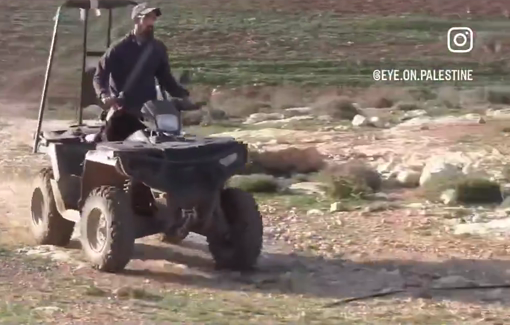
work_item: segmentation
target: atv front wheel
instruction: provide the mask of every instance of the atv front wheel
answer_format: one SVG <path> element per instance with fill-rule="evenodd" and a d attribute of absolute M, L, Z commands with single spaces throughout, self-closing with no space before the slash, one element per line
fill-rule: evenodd
<path fill-rule="evenodd" d="M 230 228 L 229 234 L 226 238 L 222 238 L 212 235 L 208 236 L 209 249 L 215 261 L 218 268 L 222 269 L 239 270 L 239 271 L 252 269 L 256 264 L 262 249 L 263 235 L 263 226 L 262 219 L 255 200 L 252 195 L 239 189 L 233 188 L 226 188 L 221 194 L 221 206 L 226 219 Z"/>
<path fill-rule="evenodd" d="M 53 179 L 53 172 L 51 168 L 43 168 L 37 175 L 34 181 L 31 203 L 31 229 L 37 245 L 46 245 L 65 246 L 69 244 L 74 230 L 74 222 L 64 219 L 58 211 L 57 208 L 51 185 L 51 179 Z"/>
<path fill-rule="evenodd" d="M 110 186 L 103 186 L 92 190 L 85 202 L 82 210 L 80 224 L 80 237 L 83 249 L 88 259 L 92 262 L 92 266 L 101 271 L 113 273 L 123 270 L 130 260 L 134 250 L 135 237 L 134 220 L 134 216 L 130 208 L 129 199 L 123 190 Z"/>

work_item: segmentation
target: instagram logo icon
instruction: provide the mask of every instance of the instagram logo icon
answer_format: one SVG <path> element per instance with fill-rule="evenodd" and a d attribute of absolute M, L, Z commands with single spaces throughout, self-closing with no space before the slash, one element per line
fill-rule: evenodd
<path fill-rule="evenodd" d="M 468 53 L 472 51 L 474 42 L 473 37 L 473 32 L 471 28 L 467 27 L 453 27 L 448 30 L 447 38 L 447 42 L 448 50 L 453 53 Z"/>

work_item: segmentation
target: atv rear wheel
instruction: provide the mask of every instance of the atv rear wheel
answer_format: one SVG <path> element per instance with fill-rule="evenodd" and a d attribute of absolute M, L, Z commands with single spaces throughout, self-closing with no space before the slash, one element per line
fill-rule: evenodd
<path fill-rule="evenodd" d="M 102 186 L 91 191 L 84 204 L 81 215 L 80 226 L 80 238 L 83 249 L 87 257 L 92 263 L 93 267 L 101 271 L 112 273 L 122 271 L 130 260 L 134 250 L 135 237 L 134 220 L 134 216 L 130 208 L 129 199 L 124 191 L 115 187 L 109 186 Z"/>
<path fill-rule="evenodd" d="M 31 229 L 37 245 L 46 245 L 65 246 L 69 244 L 74 230 L 74 222 L 64 219 L 58 211 L 57 208 L 51 185 L 51 179 L 53 179 L 53 172 L 51 168 L 43 168 L 37 175 L 34 181 L 31 203 Z"/>
<path fill-rule="evenodd" d="M 222 191 L 221 196 L 221 207 L 230 228 L 230 232 L 228 238 L 222 238 L 212 235 L 208 236 L 209 249 L 216 263 L 216 266 L 221 269 L 241 270 L 249 270 L 254 268 L 262 249 L 263 235 L 263 226 L 262 219 L 255 200 L 252 195 L 239 189 L 233 188 L 227 188 Z"/>

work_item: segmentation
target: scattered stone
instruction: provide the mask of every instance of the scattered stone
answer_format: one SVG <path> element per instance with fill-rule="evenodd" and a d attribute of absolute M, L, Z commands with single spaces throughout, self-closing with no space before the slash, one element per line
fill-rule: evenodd
<path fill-rule="evenodd" d="M 340 126 L 335 126 L 333 129 L 333 130 L 338 131 L 346 131 L 350 129 L 350 126 L 346 125 L 338 125 Z"/>
<path fill-rule="evenodd" d="M 403 170 L 398 173 L 396 178 L 397 180 L 402 186 L 407 187 L 416 187 L 420 185 L 420 181 L 421 173 L 413 170 Z"/>
<path fill-rule="evenodd" d="M 304 115 L 300 116 L 295 116 L 287 118 L 274 120 L 269 120 L 253 123 L 251 124 L 260 126 L 265 125 L 273 126 L 284 125 L 289 123 L 293 123 L 301 121 L 306 121 L 313 120 L 316 118 L 315 117 L 308 115 Z"/>
<path fill-rule="evenodd" d="M 293 108 L 289 108 L 285 109 L 285 115 L 292 117 L 295 116 L 307 115 L 311 113 L 312 112 L 312 108 L 310 107 L 295 107 Z"/>
<path fill-rule="evenodd" d="M 483 222 L 484 219 L 482 215 L 478 213 L 476 213 L 472 216 L 471 217 L 471 222 L 474 223 L 478 223 Z"/>
<path fill-rule="evenodd" d="M 386 123 L 385 122 L 381 120 L 381 118 L 377 116 L 372 116 L 374 117 L 370 117 L 368 121 L 368 125 L 379 128 L 383 128 L 386 127 Z"/>
<path fill-rule="evenodd" d="M 43 306 L 41 307 L 37 307 L 33 309 L 33 310 L 37 312 L 41 312 L 49 316 L 50 316 L 63 311 L 62 309 L 56 306 Z"/>
<path fill-rule="evenodd" d="M 498 110 L 488 109 L 486 112 L 486 116 L 491 117 L 497 119 L 510 119 L 510 108 L 506 108 L 508 109 L 502 109 Z"/>
<path fill-rule="evenodd" d="M 301 183 L 296 183 L 289 186 L 289 190 L 292 192 L 296 194 L 315 195 L 317 194 L 322 196 L 326 194 L 325 191 L 325 186 L 323 183 L 317 182 L 299 182 Z"/>
<path fill-rule="evenodd" d="M 419 109 L 417 110 L 406 111 L 400 120 L 403 122 L 411 119 L 423 116 L 427 116 L 428 112 L 422 109 Z"/>
<path fill-rule="evenodd" d="M 330 208 L 330 212 L 335 212 L 348 211 L 348 208 L 341 202 L 335 202 L 331 204 Z"/>
<path fill-rule="evenodd" d="M 323 216 L 324 214 L 325 213 L 318 209 L 312 209 L 307 211 L 307 216 Z"/>
<path fill-rule="evenodd" d="M 352 124 L 353 126 L 358 127 L 365 126 L 369 124 L 369 122 L 366 117 L 363 116 L 358 114 L 359 115 L 354 116 L 353 121 L 352 119 Z"/>
<path fill-rule="evenodd" d="M 443 191 L 440 197 L 441 202 L 442 202 L 446 205 L 452 205 L 456 203 L 457 201 L 457 191 L 454 189 L 448 189 L 444 191 Z"/>
<path fill-rule="evenodd" d="M 280 120 L 285 118 L 284 114 L 278 113 L 254 113 L 253 115 L 252 113 L 244 123 L 245 124 L 253 124 L 264 121 L 275 120 Z"/>
<path fill-rule="evenodd" d="M 393 205 L 389 204 L 386 202 L 374 202 L 367 206 L 363 209 L 363 213 L 369 213 L 385 211 L 390 209 L 394 207 Z"/>
<path fill-rule="evenodd" d="M 414 203 L 410 203 L 406 205 L 405 206 L 405 207 L 413 209 L 422 209 L 426 208 L 426 205 L 424 203 L 416 202 Z"/>
<path fill-rule="evenodd" d="M 333 118 L 331 116 L 327 115 L 321 115 L 317 117 L 317 120 L 324 122 L 325 122 L 329 123 L 333 121 Z"/>
<path fill-rule="evenodd" d="M 503 233 L 507 234 L 510 233 L 510 218 L 496 219 L 486 223 L 469 223 L 459 224 L 454 227 L 454 235 L 463 235 L 468 234 L 473 235 L 477 235 L 498 234 Z"/>

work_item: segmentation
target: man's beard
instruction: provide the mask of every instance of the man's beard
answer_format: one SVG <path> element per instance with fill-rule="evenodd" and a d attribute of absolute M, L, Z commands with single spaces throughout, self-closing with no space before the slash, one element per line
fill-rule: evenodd
<path fill-rule="evenodd" d="M 141 33 L 142 37 L 146 39 L 153 39 L 154 37 L 154 28 L 150 27 L 148 27 Z"/>

